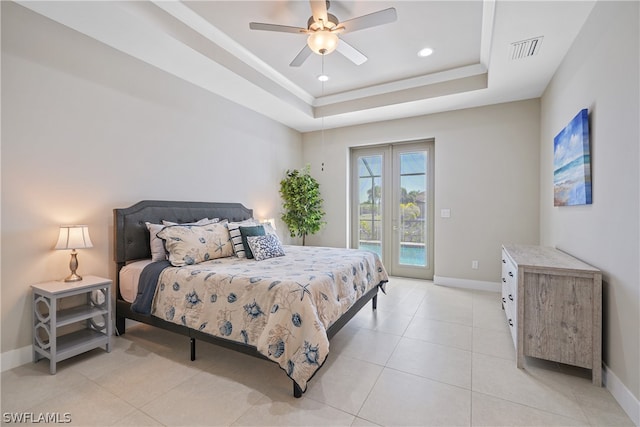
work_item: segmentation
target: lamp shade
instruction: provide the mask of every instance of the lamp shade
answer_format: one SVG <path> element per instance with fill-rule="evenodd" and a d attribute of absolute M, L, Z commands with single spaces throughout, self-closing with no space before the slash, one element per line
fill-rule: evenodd
<path fill-rule="evenodd" d="M 309 35 L 307 42 L 310 49 L 314 52 L 321 55 L 329 54 L 335 50 L 338 44 L 339 39 L 336 34 L 327 29 L 318 30 Z"/>
<path fill-rule="evenodd" d="M 54 249 L 72 249 L 89 248 L 93 247 L 88 230 L 88 226 L 84 225 L 69 225 L 65 226 L 60 226 L 60 230 L 58 240 Z"/>

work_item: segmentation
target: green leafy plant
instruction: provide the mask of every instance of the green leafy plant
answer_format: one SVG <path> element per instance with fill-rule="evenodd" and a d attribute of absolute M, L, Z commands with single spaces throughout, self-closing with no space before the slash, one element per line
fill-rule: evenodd
<path fill-rule="evenodd" d="M 302 244 L 305 245 L 306 236 L 314 234 L 319 231 L 324 222 L 322 219 L 325 214 L 322 208 L 323 200 L 320 195 L 319 184 L 310 174 L 310 166 L 308 165 L 303 168 L 298 170 L 286 170 L 286 176 L 280 183 L 280 194 L 284 202 L 283 205 L 284 212 L 281 217 L 282 221 L 286 224 L 289 229 L 291 237 L 302 237 Z"/>

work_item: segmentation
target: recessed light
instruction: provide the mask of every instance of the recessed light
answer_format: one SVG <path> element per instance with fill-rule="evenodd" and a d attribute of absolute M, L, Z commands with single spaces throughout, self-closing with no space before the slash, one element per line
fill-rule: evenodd
<path fill-rule="evenodd" d="M 319 75 L 317 78 L 319 81 L 324 82 L 328 81 L 330 76 L 322 74 L 324 75 Z"/>
<path fill-rule="evenodd" d="M 433 49 L 429 48 L 423 48 L 418 52 L 418 56 L 422 57 L 426 57 L 431 55 L 434 52 Z"/>

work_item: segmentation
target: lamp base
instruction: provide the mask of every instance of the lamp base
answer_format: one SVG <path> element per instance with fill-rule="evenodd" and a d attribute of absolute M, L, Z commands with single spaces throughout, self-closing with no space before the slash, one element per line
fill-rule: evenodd
<path fill-rule="evenodd" d="M 63 280 L 66 282 L 72 282 L 81 281 L 82 277 L 77 274 L 76 275 L 76 271 L 78 266 L 77 256 L 77 252 L 74 248 L 71 253 L 71 254 L 70 266 L 71 274 Z"/>
<path fill-rule="evenodd" d="M 80 276 L 74 273 L 72 273 L 72 274 L 65 278 L 64 281 L 65 282 L 74 282 L 83 280 L 84 279 Z"/>

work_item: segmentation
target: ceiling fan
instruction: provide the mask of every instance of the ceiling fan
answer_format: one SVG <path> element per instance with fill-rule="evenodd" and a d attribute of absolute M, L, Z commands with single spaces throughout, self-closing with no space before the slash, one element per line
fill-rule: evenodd
<path fill-rule="evenodd" d="M 338 38 L 338 34 L 356 31 L 393 22 L 397 19 L 396 8 L 389 8 L 341 22 L 333 14 L 327 13 L 331 3 L 327 0 L 310 0 L 312 15 L 308 20 L 306 28 L 273 24 L 250 22 L 250 29 L 302 34 L 308 35 L 307 44 L 297 55 L 290 64 L 290 66 L 297 67 L 301 66 L 308 57 L 314 52 L 321 55 L 326 55 L 336 50 L 357 65 L 362 65 L 368 58 L 355 48 L 343 40 Z"/>

